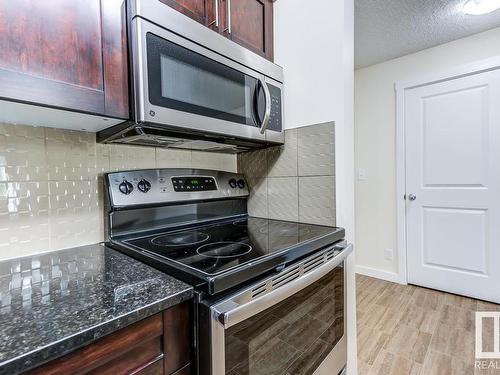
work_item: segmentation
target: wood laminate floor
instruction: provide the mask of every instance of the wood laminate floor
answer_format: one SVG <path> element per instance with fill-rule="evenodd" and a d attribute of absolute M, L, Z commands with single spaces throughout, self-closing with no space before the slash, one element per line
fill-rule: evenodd
<path fill-rule="evenodd" d="M 455 295 L 411 285 L 402 285 L 364 276 L 356 275 L 357 291 L 358 371 L 360 375 L 500 375 L 500 369 L 479 370 L 475 368 L 475 311 L 500 311 L 500 305 L 493 304 Z"/>

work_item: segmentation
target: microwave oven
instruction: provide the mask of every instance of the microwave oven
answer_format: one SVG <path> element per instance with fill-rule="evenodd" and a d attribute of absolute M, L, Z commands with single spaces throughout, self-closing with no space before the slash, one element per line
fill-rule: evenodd
<path fill-rule="evenodd" d="M 283 71 L 281 67 L 248 50 L 210 29 L 156 0 L 133 0 L 128 3 L 129 50 L 130 54 L 132 121 L 98 132 L 98 140 L 107 143 L 121 143 L 235 153 L 246 150 L 284 143 L 283 114 Z"/>

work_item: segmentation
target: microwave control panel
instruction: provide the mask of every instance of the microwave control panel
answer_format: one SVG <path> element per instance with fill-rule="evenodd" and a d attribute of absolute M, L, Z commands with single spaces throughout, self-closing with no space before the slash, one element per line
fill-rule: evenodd
<path fill-rule="evenodd" d="M 268 129 L 280 132 L 282 131 L 282 116 L 281 89 L 268 83 L 269 91 L 271 95 L 271 108 L 270 119 Z"/>

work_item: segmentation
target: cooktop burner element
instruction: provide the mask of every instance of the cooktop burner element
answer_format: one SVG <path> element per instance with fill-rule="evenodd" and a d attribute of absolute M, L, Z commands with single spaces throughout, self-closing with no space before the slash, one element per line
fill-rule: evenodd
<path fill-rule="evenodd" d="M 233 242 L 215 242 L 200 246 L 196 251 L 199 255 L 212 258 L 233 258 L 243 256 L 251 252 L 252 248 L 251 246 L 243 243 Z"/>
<path fill-rule="evenodd" d="M 208 240 L 210 236 L 205 233 L 197 231 L 188 231 L 184 232 L 181 232 L 162 235 L 155 237 L 151 241 L 151 243 L 158 246 L 165 246 L 169 247 L 176 246 L 189 246 L 199 244 Z"/>

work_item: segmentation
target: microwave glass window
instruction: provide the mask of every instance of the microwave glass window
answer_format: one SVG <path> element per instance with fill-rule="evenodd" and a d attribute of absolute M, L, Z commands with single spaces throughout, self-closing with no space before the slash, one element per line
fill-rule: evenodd
<path fill-rule="evenodd" d="M 318 281 L 275 306 L 236 325 L 231 327 L 225 331 L 225 375 L 239 374 L 256 375 L 265 374 L 288 375 L 312 375 L 344 335 L 344 270 L 343 264 Z"/>
<path fill-rule="evenodd" d="M 257 79 L 208 58 L 185 48 L 151 34 L 147 35 L 149 87 L 150 100 L 152 104 L 168 108 L 248 125 L 257 126 L 254 111 L 254 98 L 257 85 Z"/>
<path fill-rule="evenodd" d="M 252 80 L 242 76 L 244 82 L 235 81 L 229 78 L 214 73 L 197 66 L 191 65 L 187 63 L 166 55 L 161 55 L 161 95 L 166 98 L 175 100 L 197 106 L 204 107 L 223 113 L 227 113 L 246 118 L 252 115 L 250 112 L 253 84 Z M 185 84 L 186 81 L 191 84 Z"/>

